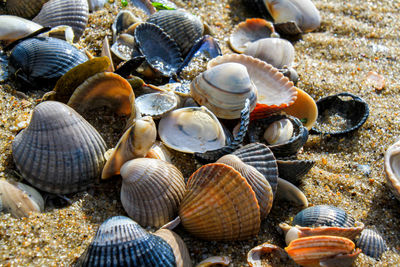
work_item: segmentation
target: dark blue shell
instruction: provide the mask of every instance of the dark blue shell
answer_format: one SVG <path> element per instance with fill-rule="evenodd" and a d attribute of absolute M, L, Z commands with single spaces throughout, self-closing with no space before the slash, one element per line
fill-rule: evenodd
<path fill-rule="evenodd" d="M 76 48 L 67 42 L 59 39 L 48 37 L 35 37 L 23 41 L 15 46 L 11 53 L 9 60 L 9 65 L 10 73 L 13 73 L 24 82 L 29 85 L 40 88 L 44 86 L 54 86 L 55 82 L 70 69 L 88 60 L 87 56 Z"/>
<path fill-rule="evenodd" d="M 150 266 L 176 266 L 175 257 L 172 249 L 165 240 L 159 237 L 151 234 L 147 232 L 138 224 L 129 218 L 124 216 L 117 216 L 107 219 L 100 227 L 92 243 L 86 252 L 78 261 L 77 266 L 94 266 L 98 267 L 107 266 L 141 266 L 145 267 Z"/>
<path fill-rule="evenodd" d="M 356 243 L 357 247 L 361 249 L 363 253 L 367 255 L 376 259 L 379 259 L 384 252 L 388 249 L 386 243 L 380 234 L 373 230 L 369 229 L 364 229 Z"/>
<path fill-rule="evenodd" d="M 306 227 L 319 226 L 342 227 L 354 227 L 355 223 L 355 220 L 343 210 L 339 208 L 333 206 L 325 205 L 317 205 L 303 210 L 297 214 L 294 218 L 292 225 L 297 225 Z"/>

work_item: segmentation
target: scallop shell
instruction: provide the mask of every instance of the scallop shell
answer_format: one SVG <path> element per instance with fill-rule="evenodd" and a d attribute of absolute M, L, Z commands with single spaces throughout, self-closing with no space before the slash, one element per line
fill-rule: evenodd
<path fill-rule="evenodd" d="M 357 241 L 356 244 L 362 251 L 365 254 L 376 259 L 379 259 L 384 252 L 388 249 L 386 243 L 380 234 L 373 230 L 369 229 L 364 229 L 361 233 L 361 235 Z"/>
<path fill-rule="evenodd" d="M 54 38 L 35 37 L 23 41 L 15 46 L 11 53 L 9 60 L 10 73 L 16 73 L 17 77 L 19 78 L 30 86 L 34 86 L 43 89 L 43 86 L 46 82 L 53 86 L 57 80 L 69 70 L 74 67 L 88 60 L 86 55 L 67 42 Z"/>
<path fill-rule="evenodd" d="M 103 267 L 112 265 L 119 266 L 175 266 L 176 263 L 172 248 L 160 237 L 147 232 L 135 222 L 129 218 L 122 216 L 116 216 L 108 219 L 101 224 L 92 242 L 85 253 L 81 257 L 78 262 L 78 266 L 94 266 Z"/>
<path fill-rule="evenodd" d="M 231 258 L 227 256 L 213 256 L 211 257 L 210 257 L 201 261 L 201 262 L 196 265 L 196 267 L 203 267 L 220 266 L 218 267 L 225 266 L 229 266 L 229 265 L 231 262 Z"/>
<path fill-rule="evenodd" d="M 65 194 L 81 191 L 89 187 L 100 176 L 101 170 L 105 162 L 103 155 L 106 150 L 105 142 L 97 131 L 75 111 L 61 102 L 47 101 L 35 106 L 29 126 L 17 135 L 12 144 L 12 151 L 15 164 L 23 177 L 36 187 L 46 192 Z"/>
<path fill-rule="evenodd" d="M 314 165 L 316 161 L 310 160 L 277 160 L 277 161 L 279 176 L 280 177 L 296 185 L 300 185 L 301 179 Z"/>
<path fill-rule="evenodd" d="M 128 215 L 140 224 L 144 226 L 155 226 L 160 227 L 176 217 L 178 211 L 178 207 L 185 193 L 185 186 L 184 179 L 180 171 L 173 165 L 162 160 L 146 158 L 139 158 L 127 162 L 121 168 L 121 175 L 123 178 L 121 192 L 121 202 Z"/>
<path fill-rule="evenodd" d="M 276 35 L 274 27 L 272 23 L 263 19 L 257 18 L 252 18 L 242 22 L 237 25 L 233 30 L 232 34 L 230 36 L 229 43 L 231 47 L 235 52 L 240 53 L 244 53 L 246 49 L 251 43 L 264 38 L 268 38 L 272 36 Z"/>
<path fill-rule="evenodd" d="M 74 42 L 78 41 L 85 29 L 88 21 L 88 17 L 89 9 L 87 0 L 51 0 L 44 4 L 40 12 L 33 20 L 35 22 L 41 25 L 53 27 L 61 25 L 67 25 L 72 27 L 75 35 Z"/>
<path fill-rule="evenodd" d="M 29 35 L 33 33 L 42 28 L 42 26 L 38 24 L 23 18 L 15 16 L 5 15 L 0 15 L 0 40 L 10 41 L 14 41 L 20 39 Z"/>
<path fill-rule="evenodd" d="M 325 97 L 320 99 L 316 102 L 318 109 L 318 116 L 317 121 L 311 132 L 314 133 L 339 136 L 353 132 L 362 126 L 366 121 L 369 115 L 369 108 L 367 103 L 361 98 L 349 93 L 341 93 L 334 95 Z M 326 124 L 330 128 L 325 131 Z"/>
<path fill-rule="evenodd" d="M 241 111 L 245 104 L 246 99 L 250 99 L 250 112 L 254 109 L 257 99 L 257 90 L 251 80 L 245 66 L 237 63 L 225 63 L 209 69 L 198 76 L 195 79 L 191 84 L 191 93 L 196 102 L 209 108 L 217 117 L 227 119 L 233 119 L 240 118 Z"/>
<path fill-rule="evenodd" d="M 179 216 L 185 229 L 193 235 L 199 238 L 209 240 L 238 240 L 247 239 L 257 234 L 260 227 L 260 213 L 255 194 L 243 176 L 233 168 L 227 165 L 218 163 L 204 165 L 193 174 L 192 174 L 187 183 L 187 192 L 184 197 L 179 208 Z"/>
<path fill-rule="evenodd" d="M 257 246 L 251 249 L 247 254 L 247 261 L 250 267 L 252 267 L 273 266 L 271 265 L 264 265 L 261 260 L 261 256 L 262 256 L 266 254 L 273 254 L 275 261 L 276 256 L 277 256 L 282 259 L 287 259 L 288 257 L 287 253 L 281 248 L 275 245 L 268 243 L 264 243 L 262 244 Z"/>
<path fill-rule="evenodd" d="M 33 17 L 39 13 L 44 3 L 45 3 L 49 0 L 7 0 L 6 3 L 7 12 L 8 14 L 29 19 L 33 18 Z"/>
<path fill-rule="evenodd" d="M 185 56 L 190 50 L 195 43 L 203 34 L 204 30 L 203 23 L 195 16 L 185 11 L 179 10 L 161 10 L 148 17 L 147 22 L 152 23 L 158 26 L 174 40 L 175 40 L 179 47 L 182 55 Z"/>
<path fill-rule="evenodd" d="M 169 112 L 177 108 L 178 104 L 178 97 L 173 93 L 167 93 L 161 92 L 158 93 L 145 94 L 137 98 L 136 98 L 135 102 L 142 116 L 150 116 L 157 120 Z"/>
<path fill-rule="evenodd" d="M 173 250 L 174 256 L 175 254 L 176 266 L 179 267 L 192 267 L 192 264 L 190 256 L 188 249 L 186 245 L 179 235 L 170 230 L 166 229 L 159 229 L 153 234 L 160 237 L 166 241 L 170 246 Z"/>
<path fill-rule="evenodd" d="M 398 140 L 386 150 L 384 158 L 384 167 L 386 175 L 387 183 L 392 192 L 397 198 L 399 201 L 400 199 L 400 140 Z"/>
<path fill-rule="evenodd" d="M 41 195 L 33 188 L 27 185 L 17 182 L 9 182 L 5 180 L 0 180 L 0 211 L 9 212 L 13 216 L 17 218 L 27 217 L 32 212 L 40 212 L 44 210 L 44 201 Z"/>
<path fill-rule="evenodd" d="M 175 150 L 188 153 L 203 152 L 220 148 L 224 146 L 226 141 L 224 131 L 220 123 L 213 113 L 209 111 L 206 107 L 189 107 L 175 110 L 169 113 L 160 120 L 158 129 L 160 138 L 165 145 Z"/>
<path fill-rule="evenodd" d="M 318 205 L 316 206 L 310 207 L 301 211 L 295 216 L 292 224 L 302 226 L 308 227 L 315 226 L 321 226 L 344 227 L 353 227 L 355 224 L 355 220 L 343 210 L 339 208 L 333 206 L 323 205 Z"/>

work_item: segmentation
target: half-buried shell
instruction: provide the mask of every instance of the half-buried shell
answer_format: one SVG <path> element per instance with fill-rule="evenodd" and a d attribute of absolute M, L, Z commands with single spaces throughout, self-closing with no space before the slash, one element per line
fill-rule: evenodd
<path fill-rule="evenodd" d="M 384 162 L 384 166 L 386 175 L 387 183 L 392 192 L 397 198 L 399 201 L 400 199 L 400 140 L 399 140 L 389 147 L 385 153 Z"/>
<path fill-rule="evenodd" d="M 357 247 L 359 247 L 362 251 L 365 254 L 376 259 L 379 259 L 384 252 L 388 249 L 386 243 L 380 234 L 373 230 L 369 229 L 365 229 L 361 232 L 361 236 L 359 238 L 356 242 Z"/>

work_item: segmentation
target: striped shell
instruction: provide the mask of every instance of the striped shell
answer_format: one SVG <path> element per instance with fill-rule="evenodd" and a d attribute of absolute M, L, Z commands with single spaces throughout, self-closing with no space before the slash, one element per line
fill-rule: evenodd
<path fill-rule="evenodd" d="M 123 178 L 121 192 L 121 202 L 128 215 L 140 224 L 144 226 L 162 226 L 176 217 L 179 205 L 185 192 L 185 186 L 183 177 L 180 171 L 173 165 L 162 160 L 147 158 L 139 158 L 127 162 L 121 168 L 121 175 Z"/>
<path fill-rule="evenodd" d="M 277 160 L 277 161 L 279 176 L 280 177 L 290 182 L 295 185 L 299 185 L 301 182 L 301 178 L 314 166 L 315 162 L 316 161 L 310 160 Z"/>
<path fill-rule="evenodd" d="M 101 224 L 92 242 L 85 253 L 81 257 L 78 262 L 78 266 L 94 266 L 98 267 L 113 266 L 171 266 L 175 266 L 176 263 L 172 248 L 160 237 L 147 232 L 135 222 L 129 218 L 122 216 L 116 216 L 108 219 Z"/>
<path fill-rule="evenodd" d="M 159 229 L 153 234 L 160 237 L 166 241 L 170 246 L 172 249 L 175 256 L 176 264 L 177 267 L 192 267 L 192 264 L 189 251 L 185 243 L 179 235 L 172 231 L 167 229 Z"/>
<path fill-rule="evenodd" d="M 88 21 L 88 17 L 89 9 L 87 0 L 51 0 L 44 4 L 40 12 L 33 20 L 35 22 L 44 26 L 54 27 L 56 26 L 63 25 L 72 26 L 75 36 L 74 41 L 78 41 L 85 29 Z"/>
<path fill-rule="evenodd" d="M 52 193 L 59 193 L 64 194 L 76 192 L 87 189 L 100 176 L 101 170 L 105 162 L 103 155 L 106 150 L 105 142 L 97 131 L 84 119 L 75 111 L 66 105 L 59 102 L 47 101 L 36 106 L 33 113 L 29 126 L 16 136 L 12 144 L 12 152 L 14 161 L 18 169 L 24 178 L 37 188 Z"/>
<path fill-rule="evenodd" d="M 370 229 L 364 229 L 361 233 L 361 235 L 357 241 L 356 242 L 357 247 L 361 249 L 363 253 L 367 255 L 376 259 L 379 259 L 381 256 L 388 248 L 385 241 L 381 235 L 375 231 Z"/>
<path fill-rule="evenodd" d="M 45 3 L 49 0 L 7 0 L 6 3 L 7 12 L 8 14 L 29 19 L 33 18 L 33 17 L 39 13 L 44 3 Z"/>
<path fill-rule="evenodd" d="M 398 200 L 400 200 L 400 140 L 399 140 L 393 144 L 386 150 L 384 158 L 384 167 L 386 175 L 387 184 L 391 190 L 393 194 L 397 197 Z"/>
<path fill-rule="evenodd" d="M 187 192 L 184 197 L 179 208 L 179 214 L 183 227 L 193 235 L 199 238 L 209 240 L 240 240 L 247 239 L 257 234 L 260 227 L 260 213 L 255 194 L 251 187 L 243 176 L 233 168 L 227 165 L 219 163 L 215 163 L 205 165 L 192 174 L 187 183 Z"/>
<path fill-rule="evenodd" d="M 316 226 L 349 227 L 353 227 L 355 224 L 355 220 L 343 210 L 339 208 L 333 206 L 323 205 L 316 205 L 318 206 L 313 206 L 303 210 L 296 215 L 293 220 L 292 224 L 302 226 Z"/>

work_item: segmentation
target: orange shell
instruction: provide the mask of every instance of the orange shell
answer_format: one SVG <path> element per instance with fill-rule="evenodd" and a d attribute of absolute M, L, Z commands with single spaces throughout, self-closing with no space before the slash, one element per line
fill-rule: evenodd
<path fill-rule="evenodd" d="M 208 240 L 241 240 L 250 238 L 258 233 L 260 226 L 260 211 L 255 194 L 250 186 L 242 175 L 233 168 L 227 165 L 218 163 L 211 163 L 203 166 L 193 173 L 189 179 L 187 185 L 187 192 L 180 205 L 179 214 L 182 224 L 186 230 L 197 237 Z"/>

